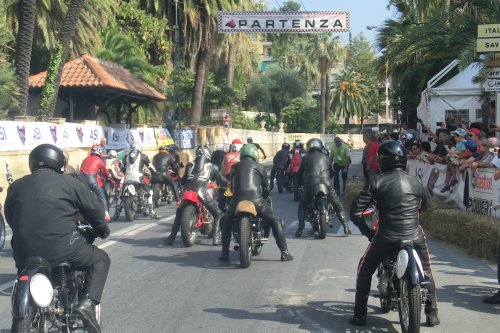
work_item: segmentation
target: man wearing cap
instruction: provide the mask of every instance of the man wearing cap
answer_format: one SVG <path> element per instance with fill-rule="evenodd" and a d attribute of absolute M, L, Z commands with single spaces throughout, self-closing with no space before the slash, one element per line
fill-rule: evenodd
<path fill-rule="evenodd" d="M 258 150 L 260 150 L 261 151 L 263 155 L 263 159 L 266 159 L 267 157 L 266 153 L 265 152 L 261 146 L 257 143 L 254 142 L 252 137 L 248 137 L 247 139 L 247 143 L 250 144 L 252 144 L 256 146 Z"/>
<path fill-rule="evenodd" d="M 342 177 L 343 190 L 341 194 L 345 194 L 348 172 L 349 166 L 351 163 L 350 151 L 349 146 L 340 139 L 340 137 L 335 137 L 334 143 L 331 147 L 331 151 L 330 162 L 332 166 L 333 172 L 334 184 L 334 188 L 338 195 L 341 195 L 340 188 L 340 179 L 339 173 L 341 173 Z"/>

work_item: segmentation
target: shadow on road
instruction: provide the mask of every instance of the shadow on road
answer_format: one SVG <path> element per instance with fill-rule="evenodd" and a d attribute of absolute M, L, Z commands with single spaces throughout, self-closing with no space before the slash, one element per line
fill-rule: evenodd
<path fill-rule="evenodd" d="M 296 328 L 312 332 L 398 332 L 399 322 L 389 320 L 373 313 L 373 309 L 369 307 L 369 314 L 366 327 L 362 328 L 353 326 L 347 322 L 352 315 L 353 303 L 326 301 L 313 301 L 303 305 L 297 305 L 279 304 L 275 306 L 275 312 L 251 312 L 246 310 L 223 308 L 219 308 L 205 309 L 206 312 L 220 314 L 225 317 L 240 320 L 256 320 L 273 321 L 299 326 Z"/>
<path fill-rule="evenodd" d="M 491 287 L 492 288 L 486 287 L 468 285 L 444 285 L 437 290 L 438 304 L 439 307 L 439 302 L 446 302 L 451 304 L 455 307 L 459 307 L 473 311 L 484 313 L 498 314 L 500 306 L 497 306 L 483 303 L 482 300 L 484 297 L 493 295 L 498 289 L 498 284 L 494 283 Z"/>
<path fill-rule="evenodd" d="M 144 256 L 136 256 L 132 258 L 136 259 L 157 262 L 170 263 L 185 267 L 196 267 L 204 269 L 233 269 L 239 267 L 239 263 L 232 260 L 226 263 L 218 261 L 219 252 L 208 251 L 194 251 L 192 252 L 184 252 L 176 254 L 168 254 L 167 252 L 165 256 L 146 255 Z"/>

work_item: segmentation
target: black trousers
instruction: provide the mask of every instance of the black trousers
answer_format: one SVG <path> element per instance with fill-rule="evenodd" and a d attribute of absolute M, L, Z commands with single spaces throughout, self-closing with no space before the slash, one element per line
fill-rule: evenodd
<path fill-rule="evenodd" d="M 273 212 L 272 208 L 264 199 L 253 201 L 256 207 L 256 211 L 271 228 L 278 248 L 282 251 L 286 251 L 288 250 L 281 218 Z M 235 217 L 235 210 L 237 203 L 234 199 L 221 220 L 221 230 L 222 252 L 229 251 L 232 228 Z"/>
<path fill-rule="evenodd" d="M 298 229 L 302 231 L 305 226 L 306 208 L 313 198 L 313 194 L 309 186 L 304 187 L 304 192 L 298 207 L 298 223 L 299 221 Z M 328 202 L 331 204 L 334 209 L 335 213 L 342 225 L 347 225 L 347 221 L 345 215 L 342 203 L 336 193 L 332 188 L 329 188 L 328 198 Z"/>
<path fill-rule="evenodd" d="M 358 268 L 356 284 L 356 290 L 354 315 L 366 315 L 367 311 L 367 305 L 368 297 L 371 287 L 372 276 L 375 272 L 380 264 L 385 258 L 388 251 L 394 250 L 394 247 L 397 246 L 397 242 L 391 242 L 375 237 L 369 245 L 359 263 Z M 429 299 L 430 303 L 426 304 L 426 309 L 437 309 L 437 302 L 434 277 L 433 278 L 430 260 L 427 244 L 424 237 L 413 242 L 415 249 L 419 255 L 425 275 L 430 278 Z"/>
<path fill-rule="evenodd" d="M 157 183 L 166 184 L 172 186 L 174 194 L 174 198 L 176 202 L 177 201 L 180 200 L 179 195 L 179 190 L 176 182 L 165 172 L 159 172 L 155 174 L 154 174 L 152 178 L 152 183 Z"/>
<path fill-rule="evenodd" d="M 346 189 L 347 179 L 348 174 L 347 173 L 346 166 L 341 166 L 337 164 L 333 164 L 333 178 L 334 188 L 337 193 L 341 193 L 340 190 L 340 177 L 342 177 L 343 185 L 343 191 L 344 193 Z"/>

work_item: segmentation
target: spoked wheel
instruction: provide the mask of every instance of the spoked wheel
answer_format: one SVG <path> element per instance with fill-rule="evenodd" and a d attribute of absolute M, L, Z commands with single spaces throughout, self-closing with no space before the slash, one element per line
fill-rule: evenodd
<path fill-rule="evenodd" d="M 166 185 L 165 188 L 165 195 L 164 193 L 165 200 L 167 204 L 171 204 L 173 202 L 174 198 L 174 187 L 173 189 L 172 185 Z"/>
<path fill-rule="evenodd" d="M 5 243 L 6 234 L 6 230 L 5 223 L 3 216 L 0 214 L 0 249 L 2 249 Z"/>
<path fill-rule="evenodd" d="M 192 247 L 196 241 L 197 235 L 196 231 L 195 226 L 197 219 L 197 215 L 196 208 L 192 205 L 188 205 L 184 207 L 181 217 L 181 237 L 183 244 L 187 247 Z"/>
<path fill-rule="evenodd" d="M 125 214 L 127 221 L 132 222 L 134 221 L 136 212 L 135 201 L 133 197 L 129 196 L 126 196 L 124 200 L 125 210 Z"/>
<path fill-rule="evenodd" d="M 399 312 L 399 317 L 402 330 L 403 333 L 419 333 L 420 329 L 421 303 L 421 298 L 420 285 L 418 284 L 414 286 L 410 284 L 404 276 L 400 281 L 400 289 Z"/>
<path fill-rule="evenodd" d="M 47 327 L 45 327 L 47 323 L 45 321 L 41 313 L 39 308 L 29 304 L 27 314 L 25 317 L 19 318 L 13 318 L 12 325 L 12 333 L 23 333 L 44 332 Z"/>
<path fill-rule="evenodd" d="M 239 225 L 239 243 L 240 247 L 239 249 L 240 259 L 240 263 L 242 268 L 247 268 L 250 266 L 252 257 L 252 240 L 250 226 L 250 219 L 247 215 L 240 218 Z"/>
<path fill-rule="evenodd" d="M 153 185 L 153 192 L 152 199 L 154 207 L 156 208 L 160 207 L 161 203 L 161 187 L 162 185 L 158 183 L 157 183 Z"/>
<path fill-rule="evenodd" d="M 381 312 L 383 313 L 387 313 L 390 311 L 391 307 L 390 301 L 388 296 L 383 296 L 385 297 L 380 296 L 380 302 Z M 378 268 L 377 273 L 377 277 L 382 276 L 380 275 L 385 274 L 383 264 L 381 263 Z"/>

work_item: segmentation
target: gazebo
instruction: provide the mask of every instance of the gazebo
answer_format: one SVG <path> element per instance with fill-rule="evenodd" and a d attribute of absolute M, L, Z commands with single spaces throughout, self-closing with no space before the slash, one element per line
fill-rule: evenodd
<path fill-rule="evenodd" d="M 99 113 L 105 116 L 109 123 L 121 123 L 122 106 L 127 107 L 127 116 L 125 122 L 131 126 L 132 116 L 139 106 L 152 101 L 158 102 L 165 100 L 165 96 L 143 81 L 136 77 L 121 65 L 102 60 L 89 55 L 84 55 L 66 63 L 63 69 L 55 115 L 59 117 L 67 118 L 70 122 L 77 120 L 96 119 Z M 40 95 L 47 73 L 46 71 L 29 77 L 30 93 L 29 110 L 38 108 Z M 114 120 L 110 113 L 110 108 L 116 109 Z"/>

